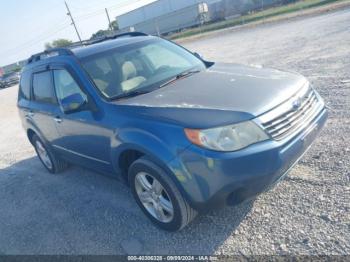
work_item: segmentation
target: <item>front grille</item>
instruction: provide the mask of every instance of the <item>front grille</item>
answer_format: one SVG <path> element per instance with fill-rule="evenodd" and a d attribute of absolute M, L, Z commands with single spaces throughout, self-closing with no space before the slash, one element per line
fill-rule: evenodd
<path fill-rule="evenodd" d="M 287 102 L 278 107 L 271 112 L 267 113 L 266 115 L 261 117 L 262 124 L 266 131 L 270 134 L 272 138 L 276 140 L 280 140 L 290 135 L 303 126 L 308 124 L 319 112 L 322 106 L 314 90 L 308 87 L 307 87 L 287 101 Z"/>

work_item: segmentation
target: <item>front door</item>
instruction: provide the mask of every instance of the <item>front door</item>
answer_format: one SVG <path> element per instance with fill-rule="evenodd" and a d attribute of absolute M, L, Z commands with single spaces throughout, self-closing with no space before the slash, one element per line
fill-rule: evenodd
<path fill-rule="evenodd" d="M 88 167 L 107 172 L 111 172 L 110 144 L 111 132 L 99 124 L 97 114 L 91 110 L 90 110 L 88 106 L 79 111 L 67 114 L 63 113 L 62 105 L 56 118 L 59 119 L 56 123 L 57 129 L 60 137 L 54 145 L 57 150 L 59 150 L 71 159 Z M 89 104 L 89 97 L 73 75 L 70 71 L 62 67 L 53 68 L 54 85 L 59 103 L 64 99 L 74 94 L 79 94 L 86 100 L 86 104 Z"/>

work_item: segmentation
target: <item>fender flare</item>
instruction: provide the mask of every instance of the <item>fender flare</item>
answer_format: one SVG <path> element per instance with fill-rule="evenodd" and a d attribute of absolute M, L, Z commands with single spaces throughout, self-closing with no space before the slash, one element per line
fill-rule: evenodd
<path fill-rule="evenodd" d="M 26 119 L 26 134 L 28 137 L 28 131 L 31 130 L 40 138 L 40 140 L 44 141 L 46 144 L 47 145 L 51 148 L 51 146 L 45 138 L 41 131 L 40 130 L 31 119 L 27 118 Z M 29 140 L 32 145 L 32 141 L 28 138 Z"/>
<path fill-rule="evenodd" d="M 137 129 L 127 129 L 115 136 L 115 141 L 112 141 L 112 147 L 111 158 L 113 167 L 120 175 L 122 171 L 119 166 L 119 161 L 120 157 L 125 151 L 132 150 L 138 151 L 144 155 L 156 164 L 160 166 L 169 176 L 175 184 L 185 198 L 192 207 L 192 203 L 191 199 L 179 180 L 177 178 L 173 171 L 169 166 L 169 163 L 175 161 L 177 157 L 185 148 L 176 152 L 169 150 L 166 144 L 162 142 L 159 138 L 150 133 Z M 157 150 L 148 150 L 151 148 Z"/>

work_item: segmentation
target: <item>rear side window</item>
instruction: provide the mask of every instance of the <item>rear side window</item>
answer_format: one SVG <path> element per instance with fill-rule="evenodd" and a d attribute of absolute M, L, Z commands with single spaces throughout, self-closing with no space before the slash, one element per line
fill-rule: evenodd
<path fill-rule="evenodd" d="M 57 102 L 52 81 L 52 75 L 50 71 L 44 71 L 46 72 L 37 73 L 33 75 L 33 92 L 34 100 L 40 102 L 53 104 L 57 104 Z"/>
<path fill-rule="evenodd" d="M 21 74 L 20 87 L 19 92 L 20 98 L 26 99 L 29 100 L 30 98 L 30 92 L 31 76 L 30 72 L 24 72 Z"/>

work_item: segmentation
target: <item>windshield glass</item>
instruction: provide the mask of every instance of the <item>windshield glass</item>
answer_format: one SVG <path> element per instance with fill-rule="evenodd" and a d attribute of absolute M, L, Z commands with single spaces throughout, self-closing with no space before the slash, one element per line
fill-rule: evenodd
<path fill-rule="evenodd" d="M 136 91 L 141 93 L 153 90 L 160 87 L 163 83 L 180 74 L 190 70 L 201 70 L 205 69 L 205 65 L 201 60 L 182 48 L 168 41 L 157 39 L 152 39 L 121 47 L 82 59 L 83 66 L 92 79 L 96 86 L 105 97 L 111 99 L 117 98 L 129 93 Z"/>

